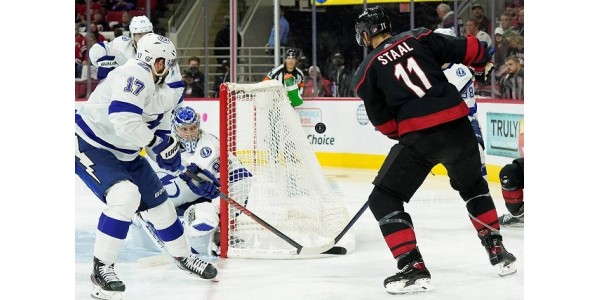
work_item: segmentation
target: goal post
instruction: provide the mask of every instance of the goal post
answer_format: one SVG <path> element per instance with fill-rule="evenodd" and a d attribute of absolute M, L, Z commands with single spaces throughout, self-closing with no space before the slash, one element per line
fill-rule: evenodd
<path fill-rule="evenodd" d="M 299 117 L 289 102 L 285 88 L 282 83 L 274 80 L 251 84 L 223 83 L 220 87 L 220 168 L 221 191 L 246 207 L 250 211 L 304 247 L 316 247 L 330 241 L 343 230 L 351 219 L 343 200 L 335 193 L 324 175 L 321 167 L 301 125 Z M 220 235 L 221 257 L 236 257 L 278 259 L 298 258 L 297 249 L 222 199 L 220 205 Z M 337 245 L 345 248 L 347 254 L 356 248 L 354 235 L 350 232 L 341 239 Z M 242 179 L 235 173 L 240 163 L 253 176 Z M 324 255 L 313 255 L 320 258 Z"/>

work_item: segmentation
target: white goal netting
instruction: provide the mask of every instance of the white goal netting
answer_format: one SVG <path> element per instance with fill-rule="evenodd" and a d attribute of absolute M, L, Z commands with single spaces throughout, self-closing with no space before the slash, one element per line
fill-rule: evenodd
<path fill-rule="evenodd" d="M 326 178 L 302 127 L 298 116 L 288 100 L 286 90 L 280 82 L 271 80 L 253 84 L 224 84 L 221 90 L 221 138 L 220 156 L 230 158 L 221 162 L 221 177 L 224 184 L 222 190 L 228 192 L 230 196 L 253 213 L 304 247 L 320 246 L 332 240 L 351 219 L 343 202 L 333 191 Z M 221 231 L 226 231 L 227 242 L 221 240 L 222 256 L 262 258 L 298 258 L 294 247 L 230 205 L 226 213 L 221 212 Z M 355 237 L 349 232 L 338 244 L 350 252 L 355 249 Z M 236 173 L 240 162 L 253 176 L 242 180 Z M 238 159 L 231 159 L 231 153 Z"/>

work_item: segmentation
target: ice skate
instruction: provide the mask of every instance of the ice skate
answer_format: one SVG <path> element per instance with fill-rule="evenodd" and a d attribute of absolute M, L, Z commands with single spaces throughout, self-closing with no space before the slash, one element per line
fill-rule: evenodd
<path fill-rule="evenodd" d="M 191 254 L 187 257 L 178 257 L 174 258 L 177 266 L 181 269 L 193 275 L 199 276 L 204 279 L 214 279 L 217 275 L 217 269 L 211 264 L 200 259 L 193 254 Z"/>
<path fill-rule="evenodd" d="M 488 254 L 490 262 L 492 265 L 497 267 L 498 275 L 503 276 L 510 275 L 518 272 L 514 263 L 516 260 L 515 256 L 507 251 L 504 247 L 502 243 L 502 236 L 498 234 L 492 234 L 489 230 L 485 229 L 479 232 L 479 237 Z"/>
<path fill-rule="evenodd" d="M 94 286 L 91 296 L 96 299 L 111 300 L 122 299 L 122 294 L 125 290 L 125 286 L 121 280 L 117 276 L 114 270 L 114 264 L 108 265 L 105 264 L 95 257 L 94 258 L 93 272 L 91 275 L 91 280 Z"/>
<path fill-rule="evenodd" d="M 397 273 L 389 277 L 384 280 L 384 286 L 388 294 L 406 294 L 429 291 L 435 288 L 430 284 L 431 276 L 417 250 L 413 250 L 414 254 L 408 254 L 411 255 L 419 256 L 411 262 L 407 264 Z"/>
<path fill-rule="evenodd" d="M 508 213 L 499 217 L 499 224 L 504 227 L 523 227 L 524 225 L 524 213 L 519 216 L 514 216 L 509 213 Z"/>

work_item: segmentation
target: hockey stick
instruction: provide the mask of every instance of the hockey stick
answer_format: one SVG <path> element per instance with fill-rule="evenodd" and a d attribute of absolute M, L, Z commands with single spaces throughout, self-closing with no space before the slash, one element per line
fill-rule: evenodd
<path fill-rule="evenodd" d="M 167 251 L 163 241 L 158 237 L 155 230 L 152 225 L 142 218 L 140 213 L 140 215 L 136 216 L 137 220 L 140 224 L 142 229 L 155 245 L 161 252 L 162 254 L 144 257 L 139 258 L 137 261 L 141 266 L 146 267 L 151 267 L 163 265 L 171 263 L 173 258 Z"/>
<path fill-rule="evenodd" d="M 297 249 L 297 255 L 304 255 L 329 254 L 346 254 L 346 249 L 342 247 L 334 247 L 337 242 L 343 237 L 350 228 L 362 214 L 368 205 L 368 202 L 364 204 L 361 209 L 346 226 L 338 236 L 333 240 L 321 246 L 313 247 L 304 247 L 259 217 L 230 197 L 219 190 L 219 196 L 230 204 L 255 221 Z M 187 170 L 184 173 L 197 182 L 212 181 L 202 174 L 195 174 Z"/>

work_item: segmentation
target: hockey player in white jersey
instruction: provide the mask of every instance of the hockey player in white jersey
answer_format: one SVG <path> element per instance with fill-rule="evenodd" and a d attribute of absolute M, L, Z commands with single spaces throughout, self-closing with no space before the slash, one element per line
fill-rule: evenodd
<path fill-rule="evenodd" d="M 190 183 L 190 178 L 184 175 L 180 177 L 162 169 L 156 164 L 152 163 L 153 167 L 164 186 L 167 194 L 174 204 L 183 224 L 194 253 L 205 255 L 212 253 L 218 253 L 218 233 L 220 201 L 217 190 L 213 186 L 199 187 Z M 218 138 L 210 133 L 202 130 L 198 114 L 190 107 L 185 106 L 177 109 L 172 120 L 172 133 L 179 143 L 183 165 L 190 171 L 199 172 L 213 180 L 215 186 L 219 186 L 220 168 L 220 147 Z M 233 169 L 229 174 L 229 196 L 245 205 L 248 196 L 247 192 L 239 192 L 250 190 L 237 188 L 240 185 L 251 185 L 253 176 L 234 155 L 229 154 L 228 158 Z M 162 242 L 144 220 L 137 218 L 134 222 L 132 227 L 135 233 L 134 240 L 136 246 L 148 249 L 158 249 L 164 252 Z"/>
<path fill-rule="evenodd" d="M 176 49 L 172 42 L 166 37 L 150 33 L 139 39 L 136 58 L 113 70 L 75 114 L 75 172 L 88 187 L 106 206 L 99 219 L 94 248 L 93 270 L 91 276 L 93 287 L 92 297 L 103 299 L 120 299 L 126 287 L 115 273 L 114 264 L 128 232 L 134 214 L 140 211 L 145 219 L 152 223 L 178 268 L 205 279 L 211 279 L 217 276 L 217 268 L 199 259 L 191 253 L 189 242 L 179 221 L 173 204 L 167 196 L 163 185 L 146 158 L 140 156 L 141 149 L 146 149 L 147 154 L 161 168 L 175 173 L 181 167 L 181 157 L 177 141 L 169 135 L 171 115 L 176 103 L 171 89 L 160 83 L 176 63 Z M 205 188 L 211 183 L 204 183 Z"/>
<path fill-rule="evenodd" d="M 109 42 L 106 41 L 94 44 L 90 49 L 89 54 L 89 58 L 92 64 L 98 67 L 97 75 L 99 80 L 103 80 L 113 70 L 118 66 L 123 65 L 130 59 L 135 58 L 137 44 L 140 38 L 146 34 L 153 33 L 153 26 L 149 19 L 145 16 L 136 16 L 132 18 L 129 26 L 130 32 L 130 37 L 122 35 Z M 183 100 L 183 93 L 185 85 L 182 78 L 179 66 L 176 62 L 169 70 L 168 76 L 162 78 L 170 88 L 174 89 L 176 100 L 179 106 Z"/>
<path fill-rule="evenodd" d="M 475 97 L 475 92 L 473 76 L 469 68 L 462 64 L 444 64 L 442 68 L 449 82 L 455 85 L 469 109 L 469 120 L 470 120 L 479 145 L 479 149 L 481 164 L 481 172 L 484 178 L 487 180 L 487 169 L 485 163 L 485 154 L 484 150 L 485 148 L 480 126 L 479 125 L 477 114 L 477 105 Z M 433 32 L 456 37 L 454 31 L 450 28 L 438 28 Z"/>

